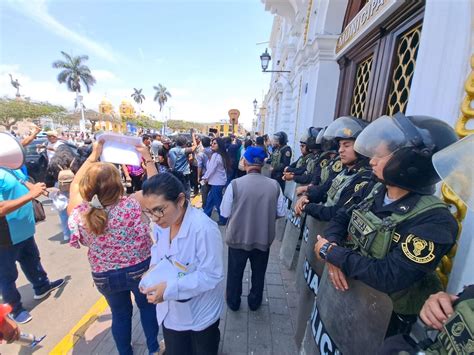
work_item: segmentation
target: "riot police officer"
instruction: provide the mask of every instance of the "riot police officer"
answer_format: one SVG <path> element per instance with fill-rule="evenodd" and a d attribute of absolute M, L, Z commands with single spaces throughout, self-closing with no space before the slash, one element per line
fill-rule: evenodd
<path fill-rule="evenodd" d="M 274 134 L 274 148 L 271 156 L 267 163 L 270 163 L 271 167 L 271 178 L 276 180 L 280 185 L 283 191 L 285 191 L 285 181 L 282 179 L 284 170 L 290 164 L 292 156 L 292 152 L 291 148 L 287 145 L 288 141 L 287 133 L 280 131 Z"/>
<path fill-rule="evenodd" d="M 308 189 L 306 198 L 301 199 L 298 212 L 302 211 L 317 219 L 324 221 L 329 221 L 336 213 L 338 209 L 346 204 L 356 192 L 370 186 L 372 174 L 366 157 L 359 154 L 354 150 L 354 142 L 357 137 L 367 125 L 367 123 L 357 118 L 348 116 L 344 116 L 337 119 L 329 125 L 324 135 L 327 140 L 335 140 L 339 145 L 339 160 L 337 164 L 333 166 L 333 172 L 336 168 L 341 171 L 331 182 L 329 189 L 315 187 Z"/>
<path fill-rule="evenodd" d="M 391 354 L 403 352 L 407 353 L 444 354 L 458 353 L 465 354 L 474 353 L 474 285 L 466 286 L 460 294 L 454 295 L 443 292 L 439 292 L 430 296 L 423 306 L 419 316 L 418 322 L 413 325 L 409 335 L 397 335 L 386 339 L 378 354 Z M 474 167 L 472 155 L 466 153 L 474 150 L 474 135 L 471 135 L 441 151 L 435 154 L 433 158 L 433 163 L 438 173 L 444 181 L 466 205 L 469 209 L 474 210 L 474 198 L 473 185 Z"/>
<path fill-rule="evenodd" d="M 375 175 L 379 181 L 365 199 L 348 210 L 340 209 L 324 232 L 324 237 L 319 236 L 314 249 L 316 254 L 326 261 L 331 282 L 337 290 L 344 291 L 348 289 L 347 277 L 359 280 L 372 287 L 389 295 L 393 304 L 393 312 L 386 336 L 408 332 L 428 295 L 441 290 L 441 284 L 435 272 L 436 266 L 454 244 L 458 229 L 456 221 L 444 203 L 432 194 L 439 179 L 432 165 L 431 158 L 434 153 L 455 142 L 457 138 L 453 129 L 443 121 L 431 117 L 419 116 L 408 117 L 399 112 L 392 117 L 384 116 L 371 123 L 358 137 L 355 143 L 355 151 L 370 158 L 370 164 Z"/>
<path fill-rule="evenodd" d="M 300 140 L 300 148 L 305 151 L 304 158 L 303 156 L 296 162 L 290 165 L 285 171 L 283 178 L 287 181 L 293 181 L 298 184 L 309 184 L 313 178 L 313 173 L 317 166 L 321 152 L 321 144 L 316 142 L 317 137 L 322 128 L 310 127 Z M 303 157 L 304 161 L 304 164 L 300 163 L 298 167 L 299 160 Z"/>

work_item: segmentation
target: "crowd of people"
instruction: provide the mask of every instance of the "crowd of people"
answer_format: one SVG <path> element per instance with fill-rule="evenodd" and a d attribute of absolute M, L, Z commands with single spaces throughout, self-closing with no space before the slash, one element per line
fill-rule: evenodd
<path fill-rule="evenodd" d="M 251 286 L 247 300 L 251 311 L 257 311 L 262 303 L 265 275 L 271 246 L 275 237 L 277 219 L 294 215 L 302 217 L 300 236 L 308 231 L 299 251 L 317 275 L 325 268 L 331 285 L 340 292 L 350 291 L 350 279 L 357 280 L 389 296 L 394 306 L 380 352 L 429 350 L 446 346 L 443 335 L 450 332 L 442 326 L 453 313 L 460 299 L 444 293 L 435 269 L 455 243 L 459 226 L 445 203 L 434 196 L 436 183 L 440 180 L 432 164 L 432 155 L 457 141 L 455 131 L 440 119 L 418 116 L 408 117 L 400 113 L 392 117 L 384 116 L 371 123 L 351 116 L 340 117 L 326 127 L 310 127 L 299 141 L 300 153 L 295 161 L 286 132 L 276 132 L 273 136 L 219 137 L 191 133 L 190 140 L 183 134 L 172 139 L 158 134 L 142 134 L 142 145 L 135 147 L 142 158 L 140 166 L 122 165 L 99 162 L 104 142 L 87 138 L 76 152 L 59 140 L 57 132 L 47 132 L 50 182 L 28 183 L 25 172 L 0 168 L 0 215 L 3 221 L 0 242 L 0 281 L 3 300 L 12 306 L 11 318 L 20 324 L 31 320 L 31 315 L 23 307 L 15 284 L 18 274 L 15 262 L 19 262 L 35 291 L 35 300 L 47 297 L 51 291 L 63 285 L 64 279 L 50 281 L 41 266 L 38 249 L 34 241 L 35 223 L 31 201 L 48 191 L 53 194 L 62 223 L 64 237 L 73 248 L 87 247 L 92 278 L 98 290 L 107 300 L 112 312 L 112 334 L 120 354 L 131 354 L 132 296 L 137 305 L 149 352 L 173 354 L 217 354 L 220 339 L 219 322 L 224 303 L 233 311 L 238 311 L 241 303 L 243 273 L 248 259 L 251 267 Z M 304 287 L 300 292 L 298 324 L 304 328 L 310 316 L 316 290 Z M 439 336 L 428 343 L 410 335 L 419 315 L 427 327 L 439 330 Z M 228 254 L 227 282 L 224 286 L 223 243 L 219 226 L 224 226 Z M 177 276 L 164 280 L 159 276 L 164 264 L 177 270 Z M 203 208 L 193 207 L 191 198 L 200 195 Z M 164 343 L 157 342 L 159 326 L 163 329 Z M 290 180 L 296 184 L 295 191 L 291 191 Z"/>

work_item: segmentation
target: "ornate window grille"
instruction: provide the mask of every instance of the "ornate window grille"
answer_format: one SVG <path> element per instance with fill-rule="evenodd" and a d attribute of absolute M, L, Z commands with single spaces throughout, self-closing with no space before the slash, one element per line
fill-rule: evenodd
<path fill-rule="evenodd" d="M 388 115 L 392 115 L 398 112 L 402 112 L 405 113 L 409 97 L 411 84 L 415 68 L 422 28 L 421 24 L 403 34 L 399 39 L 395 55 L 396 55 L 396 59 L 392 79 L 391 89 L 388 97 L 387 112 Z"/>
<path fill-rule="evenodd" d="M 370 56 L 359 64 L 357 68 L 356 77 L 353 91 L 351 109 L 350 111 L 352 116 L 362 118 L 364 114 L 364 112 L 367 96 L 369 84 L 371 69 L 373 60 L 373 56 Z"/>

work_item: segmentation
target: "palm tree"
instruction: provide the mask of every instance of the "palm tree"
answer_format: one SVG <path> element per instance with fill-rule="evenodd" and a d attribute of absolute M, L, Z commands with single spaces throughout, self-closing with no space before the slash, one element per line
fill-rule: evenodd
<path fill-rule="evenodd" d="M 160 107 L 160 112 L 161 112 L 168 99 L 172 97 L 166 87 L 161 84 L 158 84 L 158 86 L 153 86 L 153 89 L 157 91 L 156 92 L 154 97 L 154 101 L 158 102 L 158 103 Z"/>
<path fill-rule="evenodd" d="M 84 85 L 89 94 L 91 87 L 96 83 L 96 79 L 92 76 L 91 71 L 88 66 L 83 63 L 89 59 L 88 55 L 72 56 L 62 50 L 61 53 L 64 56 L 65 60 L 58 60 L 52 63 L 53 68 L 62 69 L 60 73 L 58 74 L 57 79 L 60 84 L 66 83 L 68 90 L 76 93 L 76 97 L 75 108 L 80 104 L 81 116 L 81 123 L 80 121 L 81 131 L 85 130 L 84 108 L 82 104 L 82 99 L 79 94 L 81 91 L 81 85 Z"/>
<path fill-rule="evenodd" d="M 139 116 L 141 116 L 141 105 L 144 100 L 145 100 L 145 96 L 142 93 L 142 89 L 138 89 L 134 88 L 134 91 L 131 96 L 135 102 L 136 102 L 139 107 Z"/>

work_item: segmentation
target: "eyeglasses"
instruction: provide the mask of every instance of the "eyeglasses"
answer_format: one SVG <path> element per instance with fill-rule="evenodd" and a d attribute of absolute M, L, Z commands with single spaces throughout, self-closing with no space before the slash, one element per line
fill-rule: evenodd
<path fill-rule="evenodd" d="M 146 209 L 142 209 L 142 211 L 145 215 L 151 219 L 153 217 L 158 218 L 162 218 L 164 215 L 165 211 L 168 206 L 163 206 L 165 207 L 155 207 L 154 209 L 150 210 Z"/>

